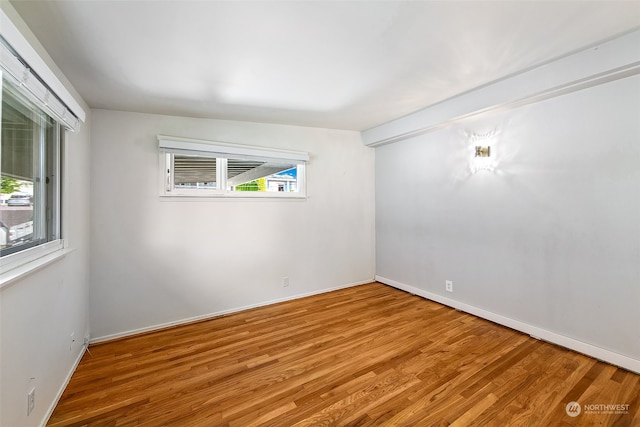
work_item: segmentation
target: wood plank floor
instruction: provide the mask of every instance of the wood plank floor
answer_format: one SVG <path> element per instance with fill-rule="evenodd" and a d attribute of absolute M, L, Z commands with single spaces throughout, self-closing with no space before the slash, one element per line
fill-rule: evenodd
<path fill-rule="evenodd" d="M 422 426 L 572 426 L 577 425 L 640 426 L 640 376 L 478 318 L 377 283 L 352 288 L 260 308 L 90 347 L 91 354 L 85 355 L 47 425 L 51 426 L 316 426 L 323 425 L 350 426 L 385 425 Z M 605 413 L 601 408 L 587 405 L 629 405 L 622 413 Z M 567 416 L 566 407 L 571 400 L 580 403 L 582 412 L 576 417 Z"/>

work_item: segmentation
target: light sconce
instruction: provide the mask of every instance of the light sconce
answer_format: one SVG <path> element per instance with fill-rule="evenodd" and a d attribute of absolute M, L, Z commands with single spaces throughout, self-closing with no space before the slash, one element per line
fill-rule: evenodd
<path fill-rule="evenodd" d="M 471 144 L 471 149 L 470 168 L 472 173 L 474 174 L 480 171 L 493 171 L 495 167 L 495 160 L 492 155 L 491 144 L 494 140 L 497 131 L 492 131 L 484 134 L 480 134 L 474 133 L 468 136 Z"/>
<path fill-rule="evenodd" d="M 484 147 L 482 146 L 476 146 L 475 149 L 475 157 L 490 157 L 491 153 L 491 147 L 489 146 Z"/>

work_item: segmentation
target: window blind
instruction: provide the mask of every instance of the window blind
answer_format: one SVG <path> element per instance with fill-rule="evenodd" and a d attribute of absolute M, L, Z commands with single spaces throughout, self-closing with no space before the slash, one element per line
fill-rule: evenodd
<path fill-rule="evenodd" d="M 79 128 L 80 121 L 66 106 L 48 86 L 40 80 L 9 46 L 4 38 L 0 37 L 0 63 L 3 73 L 3 78 L 11 77 L 18 88 L 33 102 L 70 130 L 75 130 Z"/>
<path fill-rule="evenodd" d="M 86 113 L 80 105 L 37 52 L 20 32 L 4 11 L 0 9 L 0 73 L 3 78 L 17 86 L 22 94 L 66 128 L 72 130 L 77 130 L 85 119 Z"/>
<path fill-rule="evenodd" d="M 174 137 L 162 135 L 158 135 L 158 142 L 160 150 L 171 153 L 195 156 L 204 156 L 224 158 L 238 158 L 260 160 L 269 160 L 273 159 L 288 160 L 295 162 L 306 162 L 310 159 L 308 153 L 302 152 L 273 149 L 243 145 L 184 138 Z"/>
<path fill-rule="evenodd" d="M 210 157 L 202 157 L 179 155 L 175 155 L 174 160 L 174 184 L 183 184 L 195 182 L 217 182 L 217 163 L 216 158 Z"/>

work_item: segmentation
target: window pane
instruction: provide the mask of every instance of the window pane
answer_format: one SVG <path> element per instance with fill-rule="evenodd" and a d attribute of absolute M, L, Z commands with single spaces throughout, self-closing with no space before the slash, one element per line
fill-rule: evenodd
<path fill-rule="evenodd" d="M 20 95 L 16 87 L 7 80 L 3 80 L 2 101 L 2 113 L 0 148 L 0 252 L 2 256 L 59 238 L 58 183 L 59 158 L 58 151 L 59 127 L 55 121 Z"/>
<path fill-rule="evenodd" d="M 280 162 L 233 159 L 228 159 L 227 164 L 227 183 L 228 191 L 276 192 L 298 192 L 298 166 L 293 163 L 284 163 Z"/>
<path fill-rule="evenodd" d="M 217 188 L 217 159 L 212 157 L 205 157 L 182 155 L 175 154 L 174 157 L 174 188 L 196 188 L 213 189 Z"/>

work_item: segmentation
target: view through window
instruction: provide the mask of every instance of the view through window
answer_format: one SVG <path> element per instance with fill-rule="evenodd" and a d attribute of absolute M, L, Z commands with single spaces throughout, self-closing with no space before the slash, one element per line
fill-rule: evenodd
<path fill-rule="evenodd" d="M 227 197 L 267 197 L 306 198 L 305 168 L 309 159 L 309 153 L 254 146 L 158 135 L 158 144 L 160 155 L 161 181 L 161 191 L 164 196 Z"/>
<path fill-rule="evenodd" d="M 4 256 L 60 238 L 59 215 L 59 189 L 60 145 L 61 131 L 58 123 L 23 96 L 11 81 L 3 78 L 2 85 L 1 137 L 0 142 L 0 256 Z"/>
<path fill-rule="evenodd" d="M 267 159 L 224 157 L 219 152 L 216 156 L 175 153 L 164 153 L 164 195 L 191 195 L 196 196 L 219 195 L 269 196 L 280 197 L 297 197 L 304 196 L 304 174 L 305 162 L 282 159 Z"/>
<path fill-rule="evenodd" d="M 234 159 L 228 159 L 227 164 L 227 191 L 275 192 L 286 192 L 293 193 L 298 192 L 297 165 L 290 163 Z"/>

